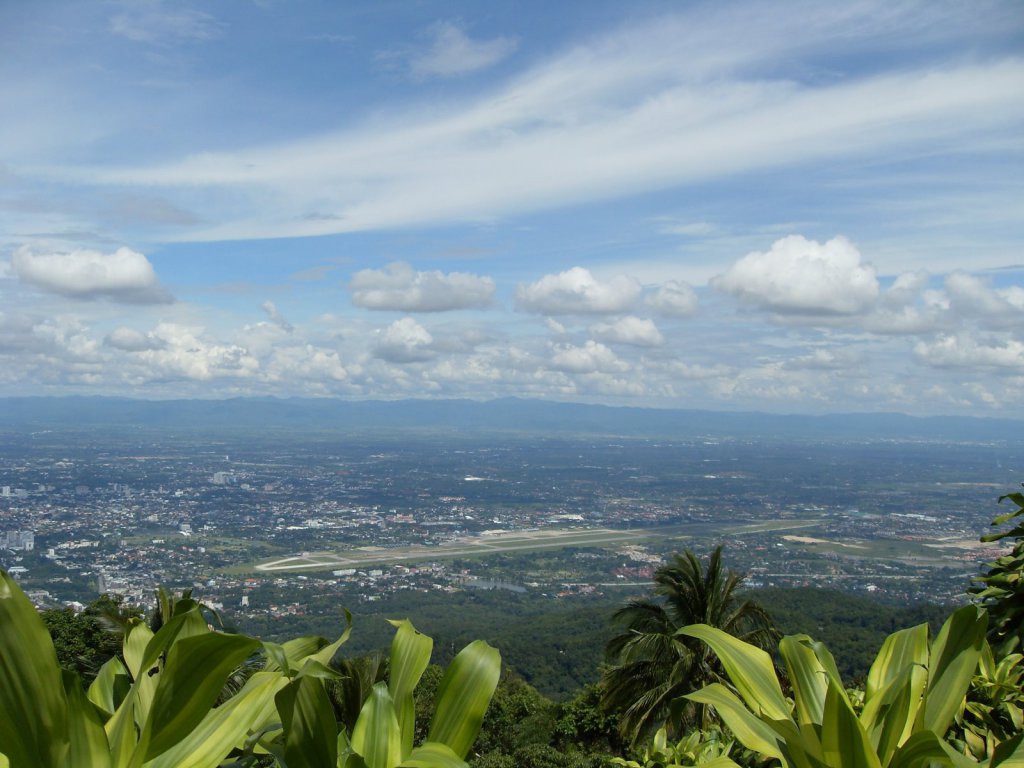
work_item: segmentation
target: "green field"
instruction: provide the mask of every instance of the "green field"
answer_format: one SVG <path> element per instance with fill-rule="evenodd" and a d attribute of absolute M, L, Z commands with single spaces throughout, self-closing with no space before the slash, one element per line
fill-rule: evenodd
<path fill-rule="evenodd" d="M 672 525 L 637 529 L 611 529 L 605 528 L 577 529 L 547 528 L 539 530 L 496 533 L 464 538 L 446 544 L 434 546 L 414 545 L 394 548 L 362 547 L 336 552 L 308 552 L 265 560 L 249 568 L 261 573 L 315 571 L 353 568 L 459 557 L 483 556 L 512 551 L 526 552 L 569 547 L 606 547 L 666 538 L 680 539 L 709 533 L 738 535 L 775 530 L 801 529 L 816 526 L 817 522 L 788 520 L 728 526 L 701 524 Z"/>

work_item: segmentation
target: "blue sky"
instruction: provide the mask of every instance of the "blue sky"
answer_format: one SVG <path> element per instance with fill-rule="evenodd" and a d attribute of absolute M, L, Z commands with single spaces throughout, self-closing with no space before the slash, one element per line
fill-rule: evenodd
<path fill-rule="evenodd" d="M 109 394 L 150 398 L 258 395 L 368 398 L 517 396 L 614 404 L 801 412 L 878 411 L 1024 416 L 1024 7 L 1018 2 L 337 3 L 333 2 L 48 2 L 0 3 L 0 394 Z"/>

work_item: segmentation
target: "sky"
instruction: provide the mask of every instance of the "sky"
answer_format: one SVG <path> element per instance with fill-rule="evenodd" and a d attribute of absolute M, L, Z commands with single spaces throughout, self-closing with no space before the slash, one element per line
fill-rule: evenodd
<path fill-rule="evenodd" d="M 10 0 L 0 10 L 0 396 L 81 394 L 159 399 L 258 396 L 364 399 L 516 397 L 650 407 L 809 413 L 886 411 L 1024 418 L 1024 4 L 1016 0 L 787 2 L 435 2 Z"/>

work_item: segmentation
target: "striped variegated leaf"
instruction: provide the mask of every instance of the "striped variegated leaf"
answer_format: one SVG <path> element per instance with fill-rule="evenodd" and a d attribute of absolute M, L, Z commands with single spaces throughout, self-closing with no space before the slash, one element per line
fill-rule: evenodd
<path fill-rule="evenodd" d="M 395 768 L 402 760 L 402 740 L 394 705 L 386 683 L 381 682 L 374 685 L 360 712 L 351 736 L 351 746 L 365 761 L 368 768 Z"/>
<path fill-rule="evenodd" d="M 881 763 L 871 744 L 867 734 L 853 711 L 845 692 L 837 682 L 830 679 L 826 696 L 821 733 L 821 743 L 824 762 L 831 768 L 881 768 Z"/>
<path fill-rule="evenodd" d="M 427 740 L 446 744 L 459 758 L 465 758 L 477 737 L 483 718 L 497 685 L 500 674 L 501 661 L 499 652 L 485 642 L 478 640 L 468 645 L 459 653 L 446 670 L 438 689 L 435 710 Z"/>
<path fill-rule="evenodd" d="M 277 672 L 258 672 L 249 679 L 238 693 L 220 706 L 209 711 L 196 728 L 174 746 L 145 764 L 145 768 L 216 768 L 234 748 L 243 745 L 250 732 L 256 732 L 278 719 L 274 698 L 277 692 L 287 684 L 287 679 Z"/>
<path fill-rule="evenodd" d="M 166 751 L 186 737 L 203 719 L 213 706 L 229 674 L 259 646 L 259 641 L 245 636 L 208 632 L 177 640 L 170 648 L 152 703 L 138 749 L 144 751 L 142 761 L 149 760 Z"/>
<path fill-rule="evenodd" d="M 468 768 L 468 764 L 457 755 L 446 745 L 434 742 L 426 742 L 415 749 L 401 764 L 401 768 Z"/>
<path fill-rule="evenodd" d="M 36 610 L 20 588 L 6 572 L 0 571 L 0 747 L 13 768 L 58 768 L 64 764 L 68 749 L 66 713 L 67 704 L 59 666 L 50 636 Z"/>
<path fill-rule="evenodd" d="M 64 671 L 62 676 L 68 707 L 68 734 L 70 747 L 67 765 L 72 766 L 89 766 L 89 768 L 109 768 L 111 764 L 110 750 L 99 712 L 87 698 L 77 673 Z"/>
<path fill-rule="evenodd" d="M 713 706 L 722 720 L 744 746 L 761 754 L 783 761 L 785 740 L 784 736 L 767 723 L 753 714 L 738 697 L 721 684 L 715 683 L 685 697 L 695 702 Z M 791 736 L 798 738 L 795 726 L 791 721 Z"/>
<path fill-rule="evenodd" d="M 959 608 L 944 624 L 930 649 L 928 667 L 928 679 L 923 716 L 923 727 L 941 736 L 945 733 L 958 710 L 966 693 L 979 660 L 988 622 L 987 612 L 972 605 Z"/>
<path fill-rule="evenodd" d="M 790 718 L 790 708 L 784 697 L 770 657 L 766 652 L 740 640 L 719 629 L 703 624 L 685 626 L 676 633 L 700 639 L 708 644 L 721 661 L 733 684 L 749 708 L 756 714 L 761 714 L 771 720 L 785 720 Z"/>
<path fill-rule="evenodd" d="M 338 757 L 338 742 L 337 727 L 332 706 L 321 681 L 316 678 L 299 675 L 276 694 L 275 701 L 284 729 L 284 764 L 291 768 L 320 768 L 337 765 Z"/>
<path fill-rule="evenodd" d="M 434 641 L 429 637 L 417 631 L 408 620 L 390 621 L 397 629 L 391 648 L 388 688 L 393 701 L 402 739 L 402 757 L 407 757 L 412 750 L 415 725 L 415 708 L 413 692 L 429 662 Z"/>
<path fill-rule="evenodd" d="M 916 626 L 893 633 L 886 638 L 869 671 L 866 684 L 865 697 L 868 702 L 877 694 L 889 686 L 892 681 L 903 674 L 906 667 L 910 665 L 916 665 L 924 675 L 928 661 L 928 628 L 926 624 Z"/>

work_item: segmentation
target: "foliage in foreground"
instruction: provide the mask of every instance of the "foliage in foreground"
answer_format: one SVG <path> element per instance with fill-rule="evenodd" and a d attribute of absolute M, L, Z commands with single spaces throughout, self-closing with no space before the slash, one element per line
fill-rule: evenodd
<path fill-rule="evenodd" d="M 607 652 L 612 664 L 602 676 L 603 703 L 606 708 L 619 713 L 621 734 L 633 742 L 667 721 L 670 735 L 678 736 L 685 725 L 703 725 L 703 713 L 685 705 L 683 696 L 718 678 L 722 670 L 703 644 L 678 632 L 684 626 L 699 623 L 710 624 L 759 647 L 770 648 L 778 638 L 768 614 L 759 606 L 738 596 L 744 577 L 722 566 L 722 547 L 718 546 L 709 557 L 705 568 L 692 552 L 686 551 L 657 569 L 654 576 L 654 599 L 633 600 L 614 614 L 613 620 L 625 629 L 608 643 Z"/>
<path fill-rule="evenodd" d="M 805 636 L 785 637 L 779 647 L 793 691 L 792 700 L 785 698 L 769 654 L 710 626 L 700 624 L 682 629 L 680 633 L 706 642 L 723 663 L 735 691 L 718 682 L 687 697 L 714 707 L 741 743 L 763 756 L 777 760 L 786 768 L 854 767 L 875 768 L 911 768 L 930 765 L 975 766 L 982 764 L 959 752 L 943 738 L 960 711 L 986 643 L 987 614 L 984 610 L 970 605 L 955 611 L 930 644 L 927 624 L 893 633 L 886 641 L 870 670 L 859 714 L 842 683 L 832 657 L 825 646 Z M 1019 734 L 995 747 L 988 766 L 1024 765 L 1024 734 Z"/>
<path fill-rule="evenodd" d="M 498 680 L 501 662 L 497 651 L 481 641 L 468 645 L 450 664 L 438 686 L 435 708 L 426 740 L 414 747 L 415 715 L 414 690 L 429 661 L 433 642 L 406 621 L 395 623 L 388 682 L 375 683 L 350 730 L 338 724 L 324 683 L 340 677 L 329 665 L 351 629 L 332 644 L 321 638 L 301 637 L 280 645 L 210 630 L 196 601 L 185 598 L 163 613 L 163 625 L 155 632 L 139 620 L 132 623 L 124 638 L 123 657 L 112 657 L 101 669 L 86 693 L 77 674 L 62 670 L 43 621 L 15 582 L 0 570 L 0 768 L 214 768 L 230 758 L 236 766 L 271 760 L 291 768 L 463 768 Z M 235 694 L 218 705 L 225 684 L 237 667 L 257 653 L 262 663 Z"/>
<path fill-rule="evenodd" d="M 991 617 L 989 640 L 1000 656 L 1024 650 L 1024 493 L 1016 492 L 1001 497 L 999 501 L 1009 500 L 1017 509 L 993 519 L 992 525 L 997 526 L 1016 520 L 1016 526 L 1009 530 L 983 536 L 982 542 L 992 542 L 1008 539 L 1015 539 L 1012 550 L 989 564 L 989 571 L 975 580 L 979 583 L 969 589 L 989 612 Z"/>

